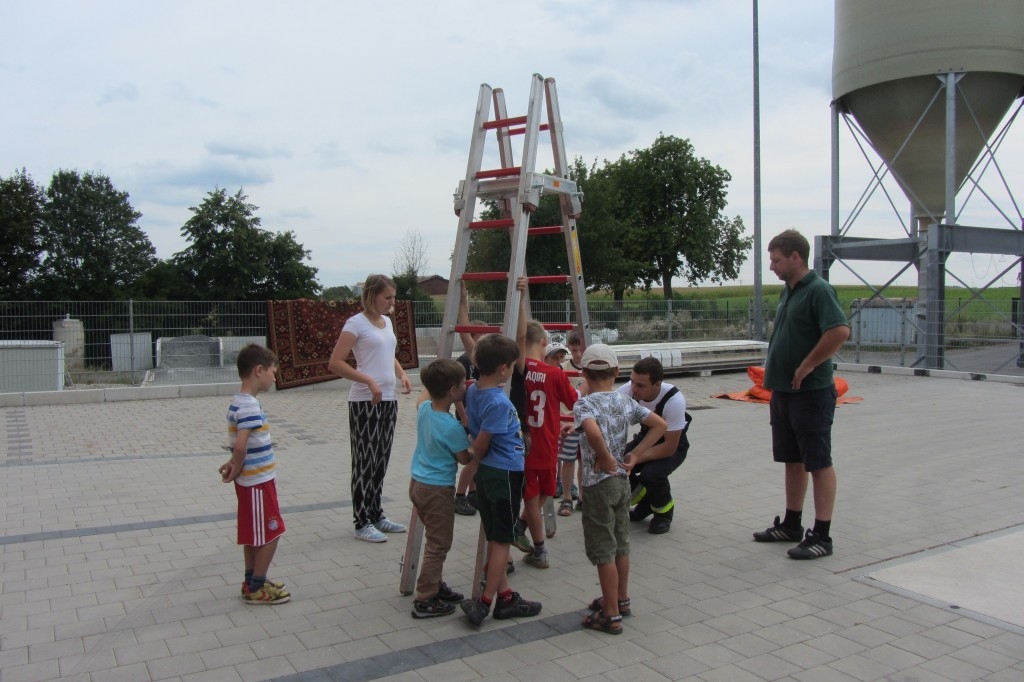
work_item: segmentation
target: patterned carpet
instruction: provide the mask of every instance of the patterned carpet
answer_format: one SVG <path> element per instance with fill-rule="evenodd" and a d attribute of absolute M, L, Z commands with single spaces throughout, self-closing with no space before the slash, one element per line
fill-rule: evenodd
<path fill-rule="evenodd" d="M 267 300 L 268 338 L 270 347 L 278 356 L 280 363 L 275 385 L 279 390 L 331 380 L 339 377 L 328 370 L 327 365 L 345 320 L 362 311 L 361 303 L 354 301 L 320 301 L 305 299 Z M 398 341 L 396 356 L 404 369 L 418 368 L 418 357 L 412 301 L 396 301 L 391 318 Z M 354 366 L 354 358 L 350 355 L 348 362 Z"/>

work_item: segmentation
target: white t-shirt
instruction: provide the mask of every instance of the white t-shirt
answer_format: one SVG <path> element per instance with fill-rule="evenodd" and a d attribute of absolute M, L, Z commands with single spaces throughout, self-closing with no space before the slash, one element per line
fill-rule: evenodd
<path fill-rule="evenodd" d="M 383 316 L 384 328 L 377 328 L 362 312 L 347 319 L 341 331 L 353 334 L 356 338 L 353 350 L 358 370 L 374 379 L 382 391 L 382 400 L 397 400 L 396 385 L 395 354 L 397 343 L 390 318 Z M 349 401 L 370 401 L 373 395 L 365 383 L 353 382 L 349 394 Z"/>
<path fill-rule="evenodd" d="M 665 405 L 662 416 L 667 425 L 667 432 L 680 431 L 686 429 L 686 402 L 683 393 L 679 390 Z M 640 405 L 654 412 L 657 405 L 665 395 L 674 386 L 663 381 L 658 395 L 651 401 L 638 401 Z M 631 383 L 627 382 L 616 390 L 621 394 L 632 396 Z"/>

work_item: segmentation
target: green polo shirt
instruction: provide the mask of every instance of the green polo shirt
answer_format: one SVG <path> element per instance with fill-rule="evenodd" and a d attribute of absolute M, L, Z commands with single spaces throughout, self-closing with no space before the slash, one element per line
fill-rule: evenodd
<path fill-rule="evenodd" d="M 817 343 L 825 331 L 834 327 L 849 325 L 832 285 L 811 271 L 791 289 L 785 285 L 781 294 L 765 363 L 764 386 L 772 390 L 792 392 L 791 383 L 796 369 Z M 801 391 L 825 388 L 833 384 L 833 364 L 831 357 L 813 370 L 801 383 Z"/>

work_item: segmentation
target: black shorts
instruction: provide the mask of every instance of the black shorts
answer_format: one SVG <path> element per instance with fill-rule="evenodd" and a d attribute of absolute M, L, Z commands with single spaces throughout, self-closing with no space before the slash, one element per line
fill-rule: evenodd
<path fill-rule="evenodd" d="M 831 467 L 831 431 L 838 394 L 834 385 L 826 388 L 792 393 L 773 390 L 770 405 L 770 415 L 774 461 L 785 463 L 802 462 L 806 471 L 811 472 Z"/>
<path fill-rule="evenodd" d="M 477 505 L 485 535 L 488 541 L 510 544 L 514 541 L 514 527 L 519 516 L 523 490 L 524 472 L 498 469 L 481 464 L 475 476 L 477 495 Z"/>

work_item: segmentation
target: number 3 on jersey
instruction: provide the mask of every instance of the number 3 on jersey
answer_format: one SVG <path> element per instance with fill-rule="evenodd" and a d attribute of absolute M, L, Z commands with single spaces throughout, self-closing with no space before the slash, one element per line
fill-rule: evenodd
<path fill-rule="evenodd" d="M 529 400 L 530 412 L 527 419 L 528 425 L 532 428 L 542 428 L 544 424 L 545 408 L 547 396 L 543 390 L 535 390 L 530 393 Z"/>

